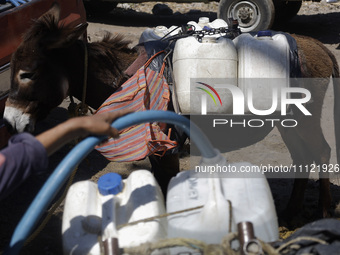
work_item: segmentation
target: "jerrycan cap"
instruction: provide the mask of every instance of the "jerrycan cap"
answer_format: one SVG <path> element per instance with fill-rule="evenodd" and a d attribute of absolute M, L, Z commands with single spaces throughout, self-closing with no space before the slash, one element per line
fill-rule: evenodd
<path fill-rule="evenodd" d="M 97 183 L 99 192 L 103 195 L 111 195 L 109 194 L 115 195 L 122 191 L 123 187 L 122 177 L 119 174 L 115 173 L 107 173 L 99 178 Z"/>
<path fill-rule="evenodd" d="M 264 30 L 263 31 L 259 31 L 258 30 L 257 37 L 272 36 L 272 32 L 269 30 Z"/>

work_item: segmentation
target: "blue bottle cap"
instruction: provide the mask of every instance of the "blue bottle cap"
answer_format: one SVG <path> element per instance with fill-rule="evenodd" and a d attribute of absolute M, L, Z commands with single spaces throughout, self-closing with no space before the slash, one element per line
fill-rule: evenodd
<path fill-rule="evenodd" d="M 265 30 L 261 31 L 258 31 L 257 36 L 258 37 L 268 36 L 272 36 L 272 32 L 269 30 Z"/>
<path fill-rule="evenodd" d="M 115 173 L 107 173 L 99 178 L 97 183 L 99 192 L 103 195 L 107 195 L 111 194 L 113 195 L 117 194 L 122 191 L 123 187 L 122 177 L 119 174 Z"/>

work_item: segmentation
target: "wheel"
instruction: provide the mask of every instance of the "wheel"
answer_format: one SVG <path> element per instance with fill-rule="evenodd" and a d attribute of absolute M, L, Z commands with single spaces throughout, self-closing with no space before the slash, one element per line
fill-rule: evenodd
<path fill-rule="evenodd" d="M 294 17 L 299 11 L 302 5 L 302 1 L 274 1 L 275 12 L 276 14 L 275 18 L 275 22 L 283 22 L 288 20 Z"/>
<path fill-rule="evenodd" d="M 226 20 L 230 18 L 237 19 L 242 32 L 246 32 L 263 30 L 270 29 L 274 22 L 275 10 L 272 0 L 220 0 L 218 14 L 218 18 Z"/>

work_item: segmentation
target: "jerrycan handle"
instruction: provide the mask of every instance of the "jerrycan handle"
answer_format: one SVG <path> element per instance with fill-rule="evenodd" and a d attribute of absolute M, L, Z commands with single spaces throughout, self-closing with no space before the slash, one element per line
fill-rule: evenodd
<path fill-rule="evenodd" d="M 208 190 L 209 192 L 207 200 L 204 205 L 202 209 L 202 214 L 203 218 L 210 218 L 209 223 L 210 221 L 209 227 L 212 229 L 220 229 L 221 227 L 226 228 L 220 230 L 225 232 L 226 234 L 231 231 L 232 218 L 231 211 L 231 203 L 225 197 L 222 190 L 221 179 L 214 177 L 208 177 Z M 211 218 L 212 213 L 214 216 L 214 218 Z"/>

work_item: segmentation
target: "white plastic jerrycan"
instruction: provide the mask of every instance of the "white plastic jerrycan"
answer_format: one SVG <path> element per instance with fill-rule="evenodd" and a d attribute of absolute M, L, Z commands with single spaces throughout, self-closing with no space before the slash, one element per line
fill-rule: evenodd
<path fill-rule="evenodd" d="M 245 102 L 249 99 L 256 110 L 264 111 L 268 110 L 267 114 L 278 113 L 281 111 L 281 90 L 290 86 L 290 47 L 286 36 L 282 34 L 278 34 L 272 35 L 272 31 L 259 31 L 256 36 L 246 33 L 236 37 L 233 41 L 236 47 L 238 55 L 238 85 L 245 95 Z M 245 112 L 250 113 L 249 105 L 245 103 Z M 274 99 L 278 102 L 273 103 Z"/>
<path fill-rule="evenodd" d="M 120 248 L 131 247 L 139 245 L 145 242 L 151 242 L 166 238 L 167 234 L 167 225 L 166 218 L 162 218 L 123 227 L 119 227 L 120 225 L 155 216 L 165 213 L 164 199 L 160 189 L 153 175 L 148 170 L 139 170 L 131 173 L 126 180 L 122 180 L 119 174 L 114 173 L 110 173 L 103 176 L 98 180 L 98 185 L 91 181 L 83 181 L 73 184 L 70 188 L 66 198 L 62 226 L 64 254 L 102 254 L 101 251 L 102 244 L 107 240 L 114 238 L 118 239 L 118 244 Z M 163 253 L 152 253 L 155 254 L 165 254 Z"/>
<path fill-rule="evenodd" d="M 183 210 L 188 210 L 188 211 L 168 216 L 168 237 L 174 237 L 193 238 L 211 244 L 217 244 L 221 243 L 222 238 L 227 235 L 229 231 L 236 232 L 238 223 L 246 221 L 251 222 L 254 227 L 256 237 L 267 242 L 272 242 L 278 239 L 278 226 L 277 217 L 271 192 L 266 179 L 262 174 L 252 174 L 251 178 L 241 171 L 248 170 L 257 171 L 259 168 L 248 163 L 241 163 L 227 164 L 221 168 L 223 172 L 212 174 L 202 168 L 198 168 L 194 170 L 180 172 L 177 176 L 172 179 L 168 187 L 167 200 L 167 212 L 170 213 Z M 233 171 L 233 178 L 228 178 L 228 171 Z M 180 251 L 186 252 L 185 248 Z M 170 251 L 173 255 L 174 250 Z"/>
<path fill-rule="evenodd" d="M 201 114 L 202 90 L 195 88 L 203 83 L 208 83 L 204 86 L 213 87 L 217 79 L 227 79 L 229 84 L 237 86 L 237 54 L 235 46 L 230 39 L 223 37 L 216 38 L 212 37 L 208 37 L 200 42 L 193 36 L 180 39 L 176 42 L 173 55 L 173 71 L 175 83 L 175 91 L 181 114 Z M 224 88 L 215 88 L 215 93 L 219 95 L 221 103 L 215 104 L 213 100 L 207 100 L 207 113 L 227 113 L 232 112 L 232 98 L 230 93 Z"/>

